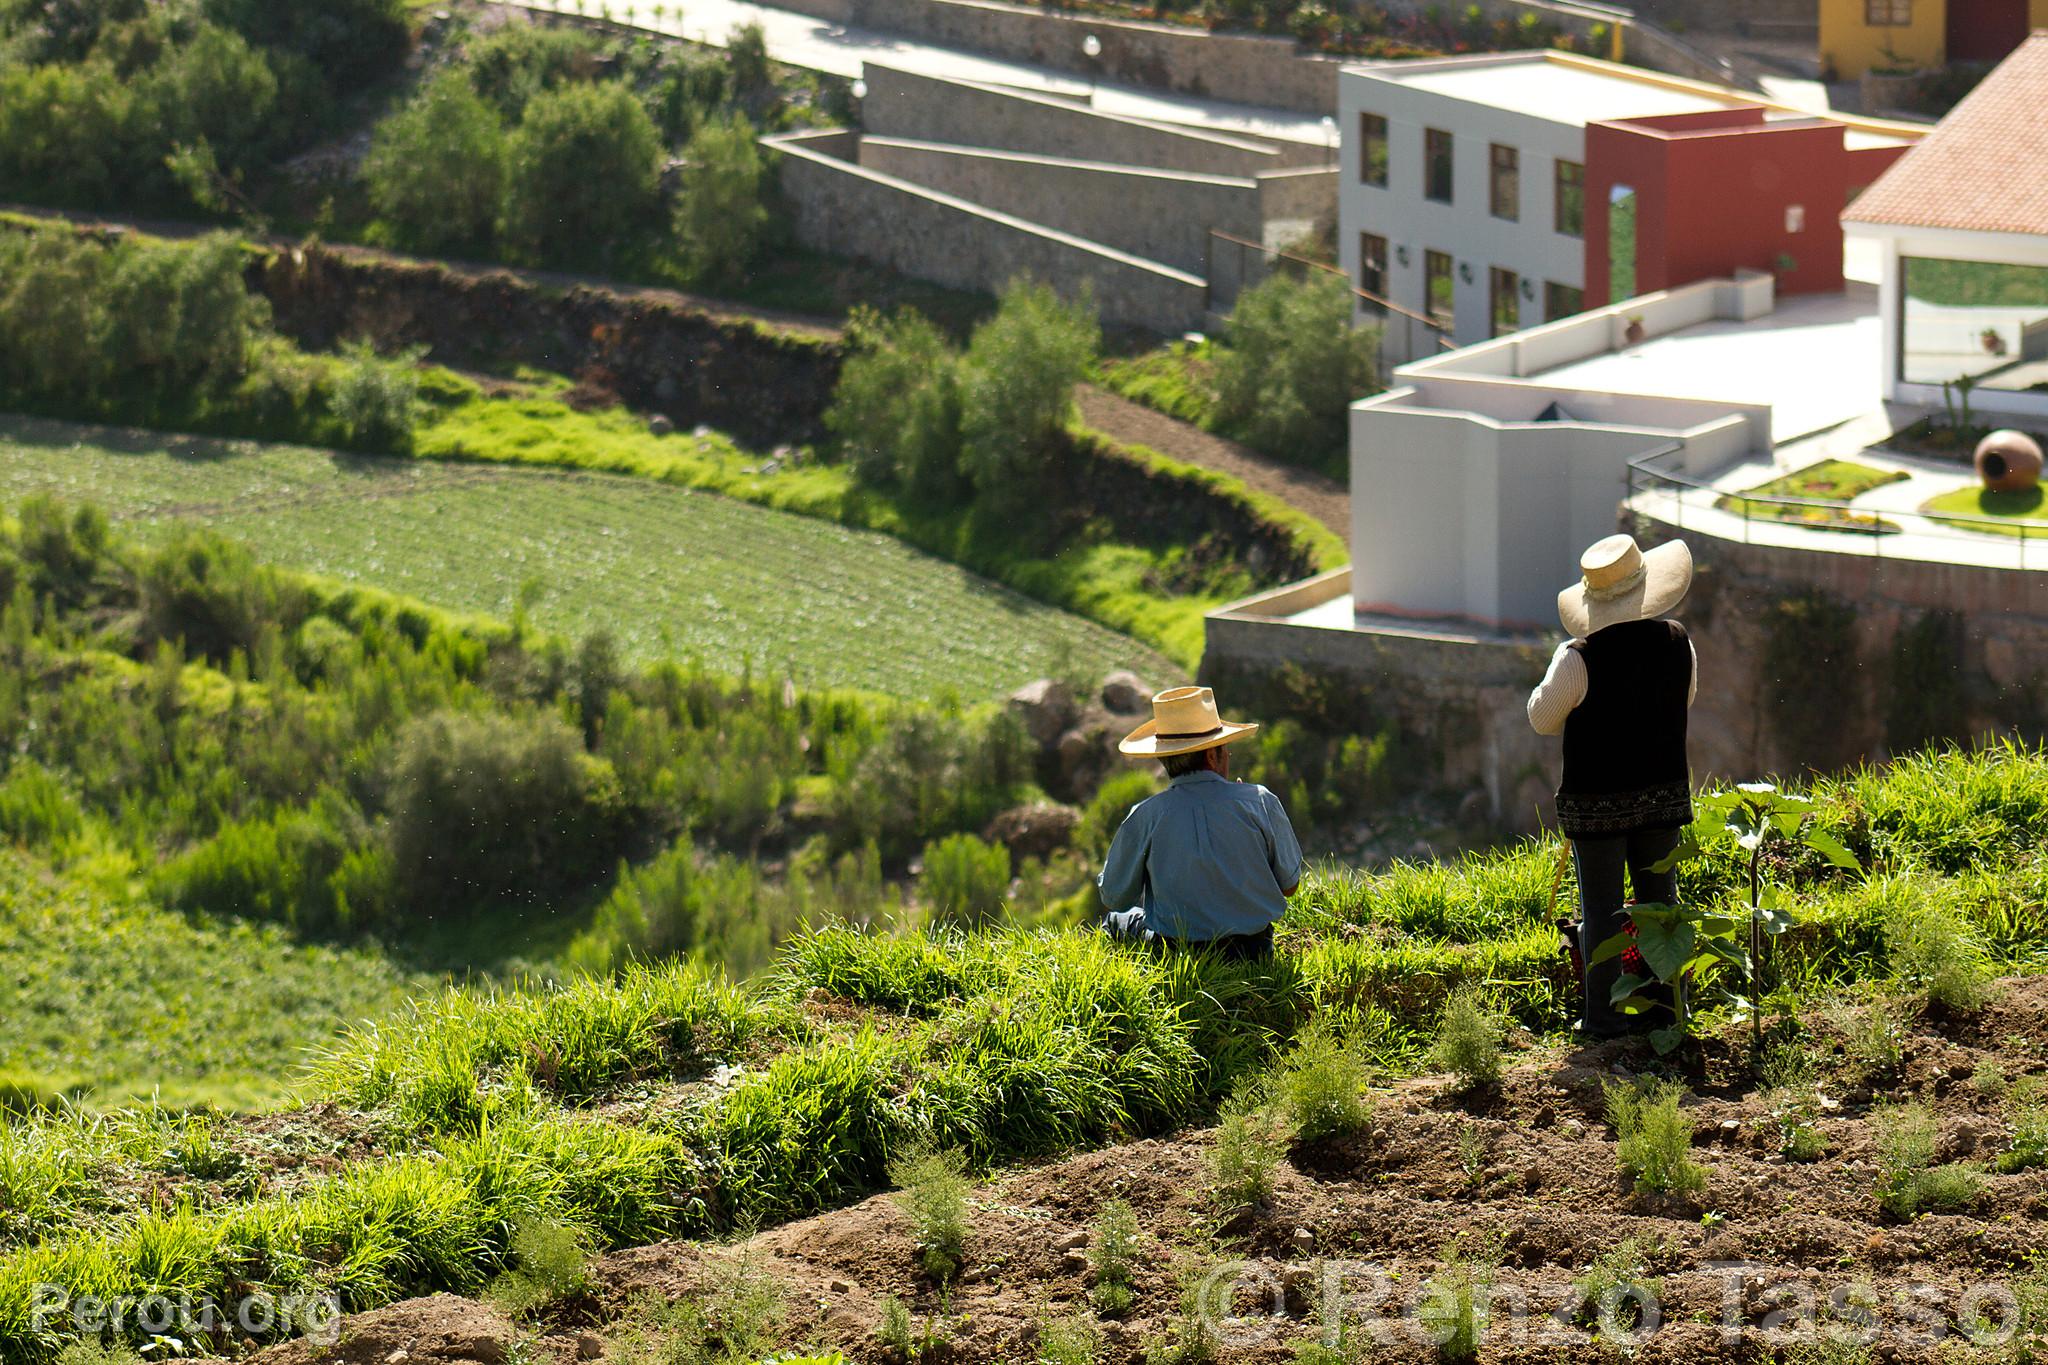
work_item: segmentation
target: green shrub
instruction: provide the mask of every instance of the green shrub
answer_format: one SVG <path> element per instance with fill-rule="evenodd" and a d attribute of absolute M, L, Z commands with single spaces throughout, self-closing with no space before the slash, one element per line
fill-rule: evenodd
<path fill-rule="evenodd" d="M 84 814 L 60 777 L 32 759 L 14 762 L 0 783 L 0 834 L 24 846 L 49 846 L 77 837 L 84 829 Z"/>
<path fill-rule="evenodd" d="M 1085 377 L 1101 341 L 1091 304 L 1066 304 L 1048 287 L 1018 280 L 1003 290 L 996 314 L 976 328 L 961 365 L 961 468 L 978 492 L 992 502 L 1021 511 L 1035 509 L 1054 472 L 1051 467 L 1072 409 L 1073 386 Z"/>
<path fill-rule="evenodd" d="M 750 1254 L 743 1253 L 706 1258 L 705 1278 L 693 1295 L 671 1299 L 650 1295 L 634 1302 L 629 1309 L 629 1326 L 618 1344 L 627 1365 L 747 1365 L 770 1358 L 788 1310 L 780 1287 Z"/>
<path fill-rule="evenodd" d="M 1896 1000 L 1889 994 L 1880 991 L 1870 993 L 1860 1002 L 1846 999 L 1835 1002 L 1826 1011 L 1827 1020 L 1842 1034 L 1845 1058 L 1856 1079 L 1866 1084 L 1880 1082 L 1896 1074 L 1903 1058 L 1904 1020 Z"/>
<path fill-rule="evenodd" d="M 2007 1150 L 1998 1156 L 1996 1166 L 2002 1173 L 2012 1173 L 2048 1164 L 2048 1098 L 2037 1078 L 2029 1077 L 2027 1083 L 2013 1087 L 2012 1138 Z"/>
<path fill-rule="evenodd" d="M 915 1359 L 916 1343 L 912 1319 L 908 1306 L 899 1298 L 893 1295 L 883 1295 L 878 1302 L 878 1322 L 876 1337 L 879 1345 L 895 1359 L 905 1361 Z"/>
<path fill-rule="evenodd" d="M 563 85 L 534 96 L 511 142 L 507 230 L 510 240 L 540 263 L 555 264 L 616 265 L 646 246 L 660 205 L 659 176 L 664 156 L 659 135 L 641 102 L 624 82 Z"/>
<path fill-rule="evenodd" d="M 711 283 L 732 283 L 744 278 L 760 246 L 769 215 L 762 198 L 765 168 L 753 128 L 742 119 L 710 120 L 698 126 L 683 151 L 684 168 L 672 220 L 684 270 L 691 279 Z"/>
<path fill-rule="evenodd" d="M 968 1232 L 967 1194 L 971 1186 L 966 1174 L 966 1154 L 955 1149 L 943 1151 L 915 1151 L 891 1163 L 890 1178 L 899 1190 L 897 1201 L 911 1219 L 923 1269 L 935 1280 L 943 1284 L 951 1281 L 964 1268 Z"/>
<path fill-rule="evenodd" d="M 492 242 L 505 200 L 509 141 L 499 114 L 460 71 L 446 71 L 435 77 L 407 106 L 378 123 L 362 170 L 369 199 L 394 244 L 426 254 L 486 250 Z"/>
<path fill-rule="evenodd" d="M 1679 1108 L 1681 1092 L 1676 1085 L 1642 1078 L 1634 1083 L 1604 1082 L 1605 1115 L 1617 1138 L 1617 1158 L 1623 1174 L 1633 1179 L 1635 1192 L 1675 1197 L 1700 1195 L 1706 1189 L 1706 1172 L 1690 1158 L 1692 1127 Z"/>
<path fill-rule="evenodd" d="M 1983 1180 L 1981 1173 L 1960 1164 L 1934 1166 L 1940 1135 L 1939 1119 L 1927 1108 L 1915 1102 L 1882 1106 L 1873 1112 L 1879 1173 L 1877 1192 L 1880 1205 L 1894 1217 L 1909 1218 L 1923 1210 L 1954 1211 L 1972 1204 L 1982 1192 Z"/>
<path fill-rule="evenodd" d="M 1098 862 L 1106 855 L 1116 833 L 1133 808 L 1162 789 L 1155 773 L 1143 770 L 1132 770 L 1115 774 L 1104 782 L 1088 802 L 1076 827 L 1074 846 L 1088 861 Z"/>
<path fill-rule="evenodd" d="M 1488 1151 L 1485 1135 L 1476 1123 L 1469 1120 L 1461 1124 L 1458 1139 L 1458 1154 L 1459 1164 L 1468 1188 L 1478 1190 L 1484 1182 Z"/>
<path fill-rule="evenodd" d="M 1298 277 L 1280 271 L 1239 296 L 1231 314 L 1228 345 L 1221 348 L 1215 372 L 1218 424 L 1267 453 L 1321 467 L 1334 466 L 1348 439 L 1346 420 L 1350 403 L 1377 389 L 1378 329 L 1352 326 L 1352 298 L 1341 277 L 1317 271 Z"/>
<path fill-rule="evenodd" d="M 466 46 L 463 64 L 475 92 L 492 106 L 506 125 L 517 125 L 536 96 L 573 80 L 590 78 L 597 70 L 598 41 L 594 35 L 577 27 L 545 27 L 535 24 L 509 23 L 473 39 Z"/>
<path fill-rule="evenodd" d="M 1120 1199 L 1113 1199 L 1104 1203 L 1099 1212 L 1092 1232 L 1089 1255 L 1094 1281 L 1091 1291 L 1091 1301 L 1099 1313 L 1109 1317 L 1119 1317 L 1136 1304 L 1132 1281 L 1142 1235 L 1134 1210 L 1129 1203 Z"/>
<path fill-rule="evenodd" d="M 1298 1037 L 1292 1050 L 1270 1081 L 1272 1101 L 1299 1142 L 1315 1142 L 1362 1131 L 1370 1122 L 1371 1110 L 1363 1095 L 1372 1075 L 1372 1064 L 1361 1045 L 1337 1032 L 1325 1020 L 1317 1020 Z"/>
<path fill-rule="evenodd" d="M 1498 1084 L 1502 1071 L 1501 1042 L 1503 1031 L 1501 1020 L 1487 1009 L 1478 991 L 1466 986 L 1452 993 L 1440 1017 L 1431 1055 L 1431 1064 L 1454 1075 L 1461 1089 L 1470 1090 Z"/>
<path fill-rule="evenodd" d="M 974 835 L 962 833 L 928 844 L 923 853 L 924 873 L 919 887 L 933 923 L 947 928 L 970 929 L 985 928 L 1001 919 L 1011 883 L 1011 861 L 1008 849 L 1000 844 L 988 844 Z"/>
<path fill-rule="evenodd" d="M 1178 1309 L 1168 1320 L 1160 1336 L 1148 1344 L 1145 1355 L 1146 1365 L 1211 1365 L 1219 1358 L 1221 1343 L 1207 1305 L 1203 1301 L 1206 1267 L 1197 1261 L 1190 1261 L 1181 1268 L 1183 1287 Z"/>
<path fill-rule="evenodd" d="M 958 491 L 961 418 L 958 359 L 939 329 L 917 311 L 904 308 L 886 320 L 870 310 L 856 309 L 847 326 L 851 349 L 823 420 L 863 482 L 878 485 L 902 484 L 934 499 L 948 499 Z"/>
<path fill-rule="evenodd" d="M 589 1286 L 588 1253 L 579 1230 L 562 1223 L 530 1218 L 520 1221 L 512 1230 L 509 1240 L 512 1266 L 493 1280 L 488 1290 L 489 1298 L 512 1318 L 525 1318 L 552 1304 L 582 1293 Z"/>
<path fill-rule="evenodd" d="M 330 406 L 343 425 L 352 447 L 372 452 L 403 454 L 411 452 L 418 382 L 415 367 L 421 352 L 413 351 L 391 358 L 380 357 L 367 341 L 343 345 L 343 362 L 333 383 Z"/>
<path fill-rule="evenodd" d="M 728 36 L 726 50 L 734 84 L 741 93 L 748 94 L 765 89 L 770 84 L 770 69 L 763 28 L 759 23 L 750 21 L 734 27 Z"/>

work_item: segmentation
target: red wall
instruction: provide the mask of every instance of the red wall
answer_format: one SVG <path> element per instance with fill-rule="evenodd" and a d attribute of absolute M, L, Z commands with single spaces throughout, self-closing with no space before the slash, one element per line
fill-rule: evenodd
<path fill-rule="evenodd" d="M 1842 232 L 1839 221 L 1853 174 L 1867 184 L 1868 161 L 1845 152 L 1842 125 L 1831 123 L 1764 124 L 1761 109 L 1591 125 L 1587 129 L 1587 231 L 1585 241 L 1588 306 L 1606 303 L 1609 280 L 1606 206 L 1614 185 L 1634 186 L 1638 196 L 1636 293 L 1673 288 L 1702 279 L 1728 276 L 1741 267 L 1775 272 L 1781 252 L 1797 261 L 1795 269 L 1778 275 L 1779 294 L 1833 292 L 1842 289 Z M 1795 203 L 1805 210 L 1802 231 L 1786 231 L 1786 209 Z"/>
<path fill-rule="evenodd" d="M 1946 18 L 1946 54 L 1949 61 L 2000 61 L 2026 40 L 2029 30 L 2029 0 L 1949 0 Z"/>

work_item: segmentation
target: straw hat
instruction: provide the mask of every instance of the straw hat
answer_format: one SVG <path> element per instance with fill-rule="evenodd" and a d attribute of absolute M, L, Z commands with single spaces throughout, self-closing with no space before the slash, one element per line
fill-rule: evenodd
<path fill-rule="evenodd" d="M 1154 717 L 1131 732 L 1118 746 L 1123 754 L 1140 757 L 1164 758 L 1228 744 L 1259 729 L 1255 723 L 1225 723 L 1220 719 L 1211 688 L 1191 686 L 1167 689 L 1152 698 Z"/>
<path fill-rule="evenodd" d="M 1658 617 L 1675 607 L 1688 591 L 1693 575 L 1692 555 L 1685 542 L 1673 540 L 1644 553 L 1629 535 L 1619 534 L 1598 541 L 1581 556 L 1582 579 L 1558 594 L 1558 611 L 1568 633 L 1582 639 L 1609 625 Z"/>

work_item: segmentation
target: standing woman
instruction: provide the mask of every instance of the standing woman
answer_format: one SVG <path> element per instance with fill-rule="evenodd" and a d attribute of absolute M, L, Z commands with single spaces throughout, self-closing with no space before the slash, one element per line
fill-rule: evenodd
<path fill-rule="evenodd" d="M 1690 550 L 1677 540 L 1643 553 L 1631 536 L 1615 534 L 1596 543 L 1581 556 L 1582 579 L 1558 594 L 1559 615 L 1571 638 L 1560 646 L 1526 706 L 1531 725 L 1542 735 L 1563 734 L 1563 776 L 1555 799 L 1561 831 L 1572 840 L 1581 901 L 1581 960 L 1624 927 L 1624 872 L 1639 904 L 1670 904 L 1676 897 L 1675 873 L 1653 869 L 1676 850 L 1680 830 L 1692 820 L 1686 741 L 1688 712 L 1697 689 L 1697 660 L 1686 629 L 1675 620 L 1660 619 L 1684 598 L 1693 576 Z M 1634 1024 L 1612 1006 L 1609 995 L 1621 969 L 1613 958 L 1584 972 L 1583 1030 L 1589 1037 L 1606 1038 L 1659 1023 L 1644 1015 Z"/>

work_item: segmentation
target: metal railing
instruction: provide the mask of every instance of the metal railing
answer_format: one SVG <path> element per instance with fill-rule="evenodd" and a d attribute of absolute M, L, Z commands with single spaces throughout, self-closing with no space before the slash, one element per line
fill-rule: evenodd
<path fill-rule="evenodd" d="M 2001 543 L 2015 545 L 2016 568 L 2029 568 L 2029 541 L 2048 542 L 2048 523 L 1956 513 L 1933 514 L 1885 509 L 1859 509 L 1841 501 L 1721 489 L 1714 483 L 1657 467 L 1655 463 L 1683 450 L 1676 442 L 1632 459 L 1627 464 L 1625 506 L 1633 513 L 1652 516 L 1684 531 L 1688 494 L 1713 494 L 1709 510 L 1721 517 L 1735 517 L 1742 523 L 1742 544 L 1753 544 L 1752 529 L 1756 523 L 1813 530 L 1862 542 L 1863 552 L 1882 559 L 1886 539 L 1908 533 L 1950 539 L 1989 551 Z M 1664 508 L 1638 506 L 1638 495 L 1663 491 L 1671 494 Z M 2035 565 L 2048 570 L 2048 550 L 2033 551 Z M 1696 529 L 1720 535 L 1717 527 L 1696 520 Z"/>
<path fill-rule="evenodd" d="M 1219 229 L 1210 230 L 1206 304 L 1209 311 L 1222 314 L 1242 291 L 1262 282 L 1269 270 L 1282 266 L 1331 274 L 1342 280 L 1358 306 L 1383 332 L 1398 333 L 1402 341 L 1402 354 L 1417 358 L 1456 347 L 1448 328 L 1434 320 L 1357 286 L 1340 267 L 1246 239 Z M 1226 299 L 1218 296 L 1219 263 L 1234 256 L 1236 261 L 1235 287 Z M 1256 279 L 1251 275 L 1255 259 L 1260 273 Z M 1415 345 L 1419 335 L 1427 343 L 1421 347 Z"/>

